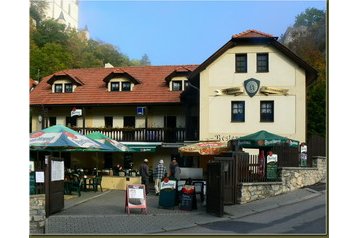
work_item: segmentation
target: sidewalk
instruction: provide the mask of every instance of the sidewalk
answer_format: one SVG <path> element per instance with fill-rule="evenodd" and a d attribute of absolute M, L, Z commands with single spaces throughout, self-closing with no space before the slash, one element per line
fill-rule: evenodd
<path fill-rule="evenodd" d="M 139 209 L 131 211 L 131 215 L 127 215 L 124 210 L 125 196 L 125 192 L 114 190 L 99 192 L 91 192 L 83 193 L 81 197 L 78 197 L 65 201 L 65 209 L 61 212 L 53 215 L 48 218 L 46 224 L 46 234 L 104 234 L 108 235 L 113 234 L 150 234 L 192 227 L 197 225 L 243 217 L 248 215 L 291 204 L 318 196 L 323 193 L 309 188 L 303 188 L 292 192 L 261 200 L 256 201 L 246 204 L 225 206 L 224 211 L 224 216 L 220 218 L 207 214 L 203 205 L 198 201 L 198 210 L 188 211 L 179 210 L 177 206 L 173 209 L 164 209 L 158 208 L 158 197 L 153 195 L 147 196 L 148 215 L 141 214 Z"/>

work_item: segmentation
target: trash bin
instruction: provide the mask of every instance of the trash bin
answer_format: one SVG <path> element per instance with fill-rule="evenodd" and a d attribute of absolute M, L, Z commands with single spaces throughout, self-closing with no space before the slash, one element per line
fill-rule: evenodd
<path fill-rule="evenodd" d="M 181 191 L 181 196 L 179 205 L 179 209 L 184 210 L 190 211 L 194 209 L 197 209 L 197 202 L 196 197 L 195 186 L 193 185 L 184 185 L 184 186 Z"/>
<path fill-rule="evenodd" d="M 176 185 L 176 181 L 174 180 L 170 180 L 166 179 L 161 182 L 161 189 L 159 195 L 159 207 L 168 208 L 174 208 L 176 205 L 177 196 Z"/>

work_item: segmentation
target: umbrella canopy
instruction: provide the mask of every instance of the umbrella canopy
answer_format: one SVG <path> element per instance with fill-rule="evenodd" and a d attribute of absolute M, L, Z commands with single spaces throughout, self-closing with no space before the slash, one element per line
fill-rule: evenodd
<path fill-rule="evenodd" d="M 236 140 L 241 144 L 239 145 L 245 148 L 252 148 L 269 147 L 281 144 L 288 143 L 292 147 L 298 147 L 299 143 L 298 141 L 294 140 L 271 133 L 264 130 L 261 130 L 261 131 L 241 137 Z"/>
<path fill-rule="evenodd" d="M 88 133 L 87 137 L 92 139 L 111 148 L 112 151 L 116 151 L 125 152 L 129 151 L 129 148 L 123 144 L 117 141 L 112 139 L 105 135 L 99 132 L 94 132 L 89 134 Z"/>
<path fill-rule="evenodd" d="M 61 125 L 56 125 L 30 134 L 30 149 L 37 149 L 41 150 L 46 149 L 57 150 L 55 149 L 68 150 L 78 149 L 89 150 L 108 150 L 108 147 L 105 146 L 71 129 Z"/>
<path fill-rule="evenodd" d="M 223 152 L 229 151 L 231 149 L 230 148 L 226 142 L 214 141 L 204 141 L 206 142 L 201 142 L 184 146 L 179 148 L 179 152 L 183 154 L 188 153 L 190 154 L 197 153 L 201 155 L 217 155 Z"/>

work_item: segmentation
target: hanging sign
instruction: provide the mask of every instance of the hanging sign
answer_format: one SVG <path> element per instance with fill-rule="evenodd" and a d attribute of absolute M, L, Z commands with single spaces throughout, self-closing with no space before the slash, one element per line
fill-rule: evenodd
<path fill-rule="evenodd" d="M 76 116 L 82 116 L 82 109 L 79 109 L 73 108 L 71 112 L 71 117 Z"/>
<path fill-rule="evenodd" d="M 146 196 L 145 189 L 145 185 L 139 184 L 135 184 L 133 185 L 127 185 L 126 190 L 125 209 L 125 213 L 126 211 L 129 215 L 130 213 L 130 209 L 137 208 L 141 209 L 141 212 L 145 212 L 146 215 L 147 213 Z"/>

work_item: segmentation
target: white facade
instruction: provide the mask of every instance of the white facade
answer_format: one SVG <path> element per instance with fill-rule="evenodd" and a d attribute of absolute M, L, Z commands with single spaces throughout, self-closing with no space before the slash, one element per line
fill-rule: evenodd
<path fill-rule="evenodd" d="M 44 11 L 46 18 L 51 18 L 57 20 L 61 23 L 65 24 L 68 27 L 73 28 L 77 30 L 78 29 L 79 17 L 79 1 L 77 0 L 45 0 L 48 4 L 48 8 Z"/>

